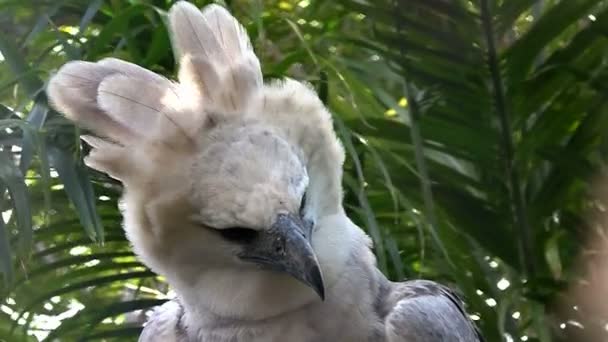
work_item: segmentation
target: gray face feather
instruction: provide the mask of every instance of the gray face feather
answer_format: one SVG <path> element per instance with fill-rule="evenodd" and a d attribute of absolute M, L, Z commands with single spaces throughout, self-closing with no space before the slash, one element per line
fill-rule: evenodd
<path fill-rule="evenodd" d="M 195 217 L 207 228 L 214 230 L 228 242 L 234 244 L 235 263 L 241 261 L 254 267 L 288 274 L 312 288 L 320 297 L 324 298 L 324 286 L 320 267 L 311 244 L 312 222 L 303 223 L 303 199 L 308 180 L 301 154 L 269 127 L 249 122 L 244 124 L 220 126 L 215 128 L 203 142 L 201 152 L 192 168 L 193 190 L 192 205 L 200 211 Z"/>
<path fill-rule="evenodd" d="M 193 185 L 193 205 L 199 209 L 198 215 L 204 224 L 217 229 L 241 227 L 259 230 L 270 230 L 279 213 L 299 214 L 302 197 L 308 184 L 308 176 L 301 154 L 280 135 L 269 127 L 253 122 L 224 125 L 215 129 L 201 142 L 202 149 L 191 170 Z"/>

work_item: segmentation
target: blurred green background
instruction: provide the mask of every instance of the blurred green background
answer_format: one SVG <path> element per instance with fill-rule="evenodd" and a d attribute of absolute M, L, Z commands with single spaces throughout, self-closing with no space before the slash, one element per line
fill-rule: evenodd
<path fill-rule="evenodd" d="M 288 76 L 313 83 L 335 116 L 335 126 L 347 152 L 344 182 L 346 207 L 351 218 L 373 237 L 379 267 L 392 279 L 427 278 L 450 284 L 464 294 L 470 312 L 489 341 L 577 341 L 588 335 L 607 340 L 608 318 L 570 296 L 566 289 L 590 285 L 587 258 L 606 252 L 585 242 L 606 239 L 600 218 L 608 205 L 602 180 L 608 155 L 608 1 L 590 0 L 337 0 L 239 1 L 222 1 L 247 28 L 267 79 Z M 173 78 L 176 69 L 164 20 L 171 1 L 0 0 L 0 341 L 58 340 L 63 341 L 108 340 L 135 341 L 149 309 L 171 296 L 165 282 L 136 261 L 123 234 L 118 204 L 120 184 L 83 166 L 82 157 L 88 152 L 78 139 L 79 131 L 48 106 L 44 90 L 48 78 L 65 62 L 76 59 L 94 61 L 109 56 L 121 58 Z M 601 302 L 607 293 L 597 293 Z"/>

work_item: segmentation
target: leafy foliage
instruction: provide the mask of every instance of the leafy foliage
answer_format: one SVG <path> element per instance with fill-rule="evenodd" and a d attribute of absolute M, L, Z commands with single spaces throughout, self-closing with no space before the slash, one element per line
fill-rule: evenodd
<path fill-rule="evenodd" d="M 303 1 L 227 1 L 227 5 L 247 27 L 268 78 L 288 76 L 312 82 L 335 115 L 335 124 L 348 154 L 344 180 L 346 206 L 351 217 L 373 237 L 379 267 L 393 279 L 423 277 L 449 283 L 462 290 L 488 341 L 515 340 L 525 336 L 531 341 L 570 340 L 580 328 L 563 322 L 585 315 L 585 306 L 566 311 L 556 309 L 568 285 L 584 276 L 574 265 L 592 226 L 591 217 L 607 206 L 593 192 L 594 178 L 602 175 L 606 155 L 608 60 L 608 2 L 596 0 L 499 0 Z M 52 72 L 71 59 L 97 60 L 107 56 L 122 58 L 171 77 L 176 70 L 164 21 L 169 1 L 7 1 L 1 2 L 0 35 L 0 207 L 0 269 L 3 279 L 0 334 L 12 341 L 33 339 L 32 335 L 69 340 L 136 339 L 147 309 L 167 299 L 167 285 L 135 259 L 123 234 L 116 202 L 120 192 L 117 182 L 84 168 L 81 158 L 88 151 L 78 141 L 79 131 L 49 107 L 43 89 Z M 608 317 L 596 317 L 585 329 L 602 332 Z"/>

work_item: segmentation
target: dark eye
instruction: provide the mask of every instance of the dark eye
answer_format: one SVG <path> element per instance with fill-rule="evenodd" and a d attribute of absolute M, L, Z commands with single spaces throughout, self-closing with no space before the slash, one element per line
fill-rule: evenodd
<path fill-rule="evenodd" d="M 258 236 L 259 232 L 255 230 L 247 228 L 237 227 L 232 228 L 220 229 L 218 231 L 221 236 L 225 239 L 232 242 L 245 244 L 251 242 Z"/>

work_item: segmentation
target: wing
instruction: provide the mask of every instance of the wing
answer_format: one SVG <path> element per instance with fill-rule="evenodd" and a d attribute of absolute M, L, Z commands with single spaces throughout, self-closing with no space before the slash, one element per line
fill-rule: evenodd
<path fill-rule="evenodd" d="M 483 342 L 481 335 L 464 310 L 463 303 L 457 295 L 446 287 L 430 281 L 419 280 L 397 283 L 385 303 L 388 307 L 385 323 L 387 337 L 387 341 L 392 342 Z"/>
<path fill-rule="evenodd" d="M 186 331 L 182 321 L 183 320 L 184 310 L 180 303 L 175 299 L 164 304 L 156 309 L 150 318 L 146 323 L 138 341 L 141 342 L 186 342 L 187 340 Z"/>

